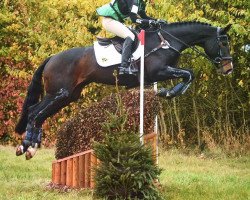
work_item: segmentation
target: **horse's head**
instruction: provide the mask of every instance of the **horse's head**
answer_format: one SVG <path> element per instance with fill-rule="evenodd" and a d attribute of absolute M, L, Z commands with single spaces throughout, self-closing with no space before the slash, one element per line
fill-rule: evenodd
<path fill-rule="evenodd" d="M 232 57 L 230 54 L 230 50 L 228 38 L 227 33 L 231 26 L 232 25 L 229 25 L 224 28 L 217 28 L 217 34 L 210 39 L 206 41 L 205 46 L 204 48 L 206 53 L 213 61 L 217 67 L 218 68 L 218 72 L 222 73 L 223 75 L 227 75 L 231 73 L 233 70 Z"/>

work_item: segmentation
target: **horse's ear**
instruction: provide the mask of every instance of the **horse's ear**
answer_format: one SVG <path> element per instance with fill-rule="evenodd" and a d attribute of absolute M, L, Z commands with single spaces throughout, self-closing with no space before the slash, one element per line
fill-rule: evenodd
<path fill-rule="evenodd" d="M 221 30 L 221 34 L 223 35 L 227 33 L 230 29 L 232 25 L 233 24 L 228 24 L 226 27 Z"/>

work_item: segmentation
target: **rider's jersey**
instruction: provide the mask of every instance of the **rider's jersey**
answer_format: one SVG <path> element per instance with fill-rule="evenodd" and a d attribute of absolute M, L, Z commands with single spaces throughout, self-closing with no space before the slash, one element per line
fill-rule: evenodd
<path fill-rule="evenodd" d="M 125 19 L 129 17 L 131 18 L 132 22 L 136 23 L 139 15 L 142 19 L 153 19 L 149 17 L 148 17 L 145 12 L 145 2 L 142 0 L 112 0 L 109 4 L 105 4 L 105 5 L 97 9 L 97 13 L 101 16 L 110 17 L 118 21 L 123 22 L 124 20 Z"/>

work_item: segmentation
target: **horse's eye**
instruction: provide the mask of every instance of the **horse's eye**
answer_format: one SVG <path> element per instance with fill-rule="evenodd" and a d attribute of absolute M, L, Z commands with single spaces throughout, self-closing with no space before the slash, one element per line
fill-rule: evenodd
<path fill-rule="evenodd" d="M 226 46 L 224 47 L 228 46 L 228 41 L 223 41 L 221 42 L 222 46 Z"/>

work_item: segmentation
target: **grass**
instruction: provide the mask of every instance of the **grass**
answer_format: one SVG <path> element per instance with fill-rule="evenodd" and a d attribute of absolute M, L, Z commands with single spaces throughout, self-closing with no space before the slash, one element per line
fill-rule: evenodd
<path fill-rule="evenodd" d="M 213 159 L 196 156 L 189 156 L 181 154 L 177 151 L 168 151 L 162 153 L 159 160 L 160 166 L 164 168 L 160 178 L 163 189 L 164 198 L 166 199 L 201 200 L 246 200 L 250 199 L 250 157 L 230 158 L 223 156 L 220 158 Z"/>
<path fill-rule="evenodd" d="M 159 179 L 162 185 L 161 192 L 163 195 L 164 199 L 183 200 L 250 200 L 250 157 L 228 158 L 224 156 L 215 159 L 203 158 L 193 155 L 188 156 L 180 153 L 176 150 L 161 152 L 159 160 L 160 167 L 164 169 Z M 69 192 L 60 192 L 56 190 L 50 190 L 45 187 L 51 181 L 51 164 L 54 159 L 54 149 L 40 149 L 35 157 L 29 161 L 25 160 L 24 156 L 18 157 L 15 156 L 15 149 L 11 147 L 6 147 L 0 146 L 0 199 L 30 200 L 37 200 L 41 199 L 52 200 L 72 200 L 81 199 L 85 200 L 92 199 L 92 192 L 88 190 L 73 190 Z"/>
<path fill-rule="evenodd" d="M 50 149 L 42 149 L 38 151 L 34 158 L 33 157 L 30 161 L 26 161 L 24 156 L 16 157 L 14 148 L 0 146 L 0 199 L 3 200 L 41 200 L 45 199 L 48 200 L 64 200 L 62 199 L 73 200 L 79 199 L 86 200 L 91 200 L 92 196 L 90 191 L 73 191 L 66 193 L 59 192 L 55 190 L 48 190 L 46 187 L 51 180 L 51 165 L 54 158 L 54 150 Z"/>

